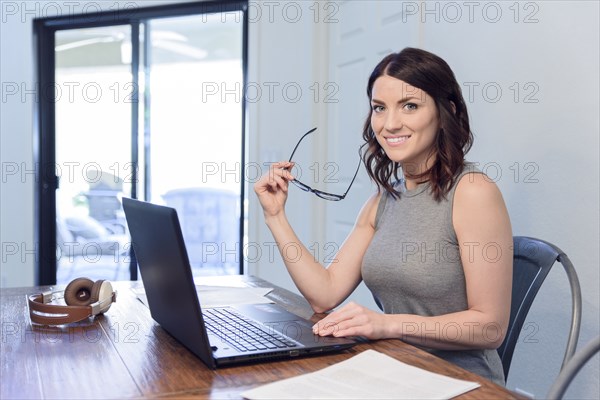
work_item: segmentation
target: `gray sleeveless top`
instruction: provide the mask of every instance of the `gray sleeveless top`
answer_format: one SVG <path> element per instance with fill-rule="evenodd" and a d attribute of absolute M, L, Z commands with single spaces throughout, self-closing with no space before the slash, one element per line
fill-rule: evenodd
<path fill-rule="evenodd" d="M 392 314 L 414 314 L 424 316 L 433 316 L 462 311 L 468 309 L 465 279 L 456 235 L 452 222 L 452 210 L 455 190 L 459 180 L 469 172 L 482 173 L 471 164 L 467 164 L 444 200 L 438 203 L 430 193 L 429 184 L 425 183 L 412 190 L 407 190 L 400 182 L 401 199 L 395 200 L 388 192 L 382 195 L 376 215 L 374 236 L 363 258 L 362 278 L 385 313 Z M 502 365 L 497 350 L 466 350 L 453 351 L 425 349 L 433 354 L 493 381 L 501 386 L 505 384 Z M 439 332 L 430 332 L 429 336 L 446 334 L 450 337 L 456 337 L 457 326 L 440 327 Z"/>

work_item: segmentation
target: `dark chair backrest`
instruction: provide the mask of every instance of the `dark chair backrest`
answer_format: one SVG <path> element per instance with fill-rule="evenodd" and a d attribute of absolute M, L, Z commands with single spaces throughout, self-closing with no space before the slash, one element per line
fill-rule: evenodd
<path fill-rule="evenodd" d="M 572 314 L 570 331 L 562 366 L 571 358 L 575 351 L 579 334 L 581 315 L 581 292 L 579 282 L 574 267 L 565 253 L 554 245 L 539 239 L 528 237 L 514 236 L 513 241 L 514 248 L 513 271 L 513 282 L 510 319 L 507 333 L 504 342 L 497 350 L 502 361 L 505 377 L 507 378 L 515 347 L 520 333 L 531 306 L 542 284 L 555 262 L 559 261 L 563 266 L 567 274 L 570 285 L 572 298 Z"/>

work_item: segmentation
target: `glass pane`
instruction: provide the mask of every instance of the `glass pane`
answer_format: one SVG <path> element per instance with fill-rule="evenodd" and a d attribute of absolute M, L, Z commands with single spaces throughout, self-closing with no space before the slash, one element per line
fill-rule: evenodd
<path fill-rule="evenodd" d="M 115 26 L 103 28 L 57 31 L 55 52 L 56 58 L 56 170 L 61 182 L 56 193 L 57 203 L 57 283 L 66 283 L 76 277 L 85 276 L 91 279 L 129 280 L 129 238 L 121 203 L 121 196 L 130 196 L 132 166 L 131 161 L 131 99 L 132 87 L 131 64 L 131 32 L 129 26 Z"/>
<path fill-rule="evenodd" d="M 236 13 L 203 15 L 152 20 L 148 26 L 151 41 L 150 52 L 151 65 L 148 82 L 151 93 L 150 122 L 150 149 L 149 200 L 155 203 L 168 205 L 177 209 L 194 275 L 234 274 L 239 272 L 240 252 L 239 234 L 242 138 L 242 13 Z"/>

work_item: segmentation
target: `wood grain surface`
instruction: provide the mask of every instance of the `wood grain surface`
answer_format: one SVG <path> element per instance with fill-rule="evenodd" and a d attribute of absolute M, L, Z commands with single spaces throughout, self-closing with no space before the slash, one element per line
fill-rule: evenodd
<path fill-rule="evenodd" d="M 314 371 L 344 360 L 367 349 L 377 350 L 404 362 L 427 370 L 457 378 L 479 382 L 482 387 L 462 395 L 460 399 L 519 398 L 521 397 L 487 380 L 399 340 L 386 340 L 360 344 L 351 349 L 338 354 L 238 366 L 212 370 L 160 327 L 151 317 L 148 308 L 138 300 L 131 289 L 141 287 L 141 282 L 125 282 L 113 282 L 113 287 L 118 290 L 118 299 L 106 314 L 77 323 L 55 327 L 35 325 L 30 322 L 26 295 L 42 292 L 46 287 L 1 289 L 0 293 L 2 326 L 1 349 L 1 399 L 42 398 L 54 399 L 175 397 L 180 398 L 240 398 L 240 393 L 258 385 Z M 201 278 L 200 284 L 275 287 L 269 297 L 289 310 L 316 322 L 323 315 L 314 315 L 307 302 L 301 297 L 258 278 L 246 276 Z"/>

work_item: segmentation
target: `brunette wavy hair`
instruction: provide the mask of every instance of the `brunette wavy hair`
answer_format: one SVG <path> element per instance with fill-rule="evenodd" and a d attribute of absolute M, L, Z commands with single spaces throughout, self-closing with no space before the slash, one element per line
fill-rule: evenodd
<path fill-rule="evenodd" d="M 427 171 L 415 176 L 415 178 L 429 181 L 432 195 L 438 202 L 444 199 L 455 182 L 457 175 L 464 166 L 466 153 L 470 150 L 473 140 L 467 110 L 460 87 L 451 69 L 443 59 L 427 51 L 414 48 L 406 48 L 398 53 L 393 53 L 382 59 L 372 72 L 368 81 L 367 92 L 369 103 L 369 114 L 363 126 L 363 137 L 367 148 L 362 157 L 368 173 L 377 185 L 379 193 L 384 189 L 395 198 L 400 198 L 400 192 L 394 188 L 394 181 L 398 180 L 400 165 L 388 158 L 378 141 L 371 127 L 371 101 L 373 85 L 377 78 L 384 75 L 396 78 L 416 88 L 423 90 L 433 98 L 438 111 L 439 130 L 430 155 L 435 157 L 435 162 Z"/>

